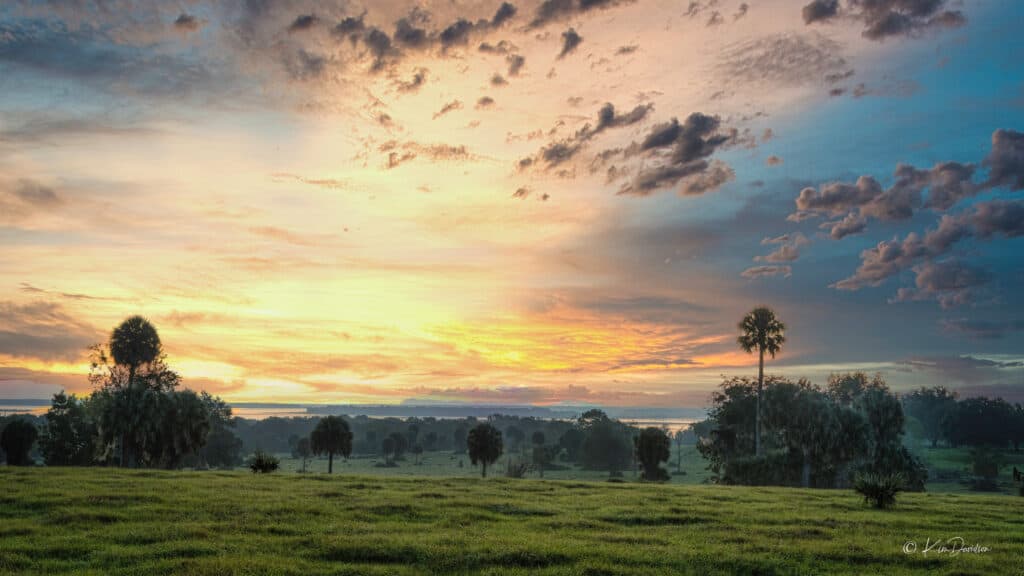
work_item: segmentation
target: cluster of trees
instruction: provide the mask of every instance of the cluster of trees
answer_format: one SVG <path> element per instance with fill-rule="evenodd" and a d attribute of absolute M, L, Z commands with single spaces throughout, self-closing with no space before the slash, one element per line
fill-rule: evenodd
<path fill-rule="evenodd" d="M 114 328 L 107 346 L 94 346 L 89 378 L 94 392 L 83 398 L 61 392 L 56 394 L 40 428 L 24 417 L 5 425 L 5 435 L 12 426 L 13 450 L 5 450 L 8 463 L 31 464 L 30 449 L 38 438 L 38 450 L 47 465 L 72 466 L 111 464 L 127 467 L 236 466 L 240 461 L 241 443 L 231 432 L 234 422 L 230 407 L 217 397 L 180 388 L 180 377 L 167 366 L 159 336 L 154 326 L 140 316 L 133 316 Z"/>
<path fill-rule="evenodd" d="M 1000 398 L 975 397 L 961 400 L 956 393 L 940 386 L 930 388 L 924 387 L 902 396 L 905 413 L 920 425 L 921 434 L 935 447 L 941 442 L 953 447 L 961 446 L 1003 448 L 1011 446 L 1018 452 L 1024 440 L 1024 407 L 1020 403 L 1012 404 Z"/>
<path fill-rule="evenodd" d="M 831 375 L 825 390 L 805 380 L 793 382 L 783 378 L 771 376 L 758 383 L 749 378 L 738 377 L 727 379 L 713 397 L 713 407 L 710 414 L 711 432 L 698 445 L 698 449 L 709 462 L 709 467 L 723 483 L 748 484 L 798 485 L 805 487 L 849 487 L 856 474 L 901 475 L 907 490 L 922 490 L 927 477 L 926 467 L 903 444 L 904 415 L 901 403 L 878 375 L 870 379 L 863 373 Z M 754 423 L 759 405 L 762 411 L 760 430 L 762 454 L 758 455 Z"/>

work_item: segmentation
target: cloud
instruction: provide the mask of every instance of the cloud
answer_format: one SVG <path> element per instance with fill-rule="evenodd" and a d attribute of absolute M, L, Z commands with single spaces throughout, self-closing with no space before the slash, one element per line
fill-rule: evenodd
<path fill-rule="evenodd" d="M 621 46 L 615 50 L 615 55 L 627 55 L 635 53 L 639 49 L 639 45 L 635 44 Z"/>
<path fill-rule="evenodd" d="M 495 87 L 500 87 L 508 84 L 508 82 L 501 74 L 495 73 L 490 80 L 490 84 Z"/>
<path fill-rule="evenodd" d="M 784 33 L 761 37 L 728 45 L 720 51 L 718 64 L 719 72 L 729 83 L 739 83 L 801 86 L 820 83 L 824 77 L 837 74 L 850 68 L 842 55 L 842 45 L 819 34 Z"/>
<path fill-rule="evenodd" d="M 438 112 L 434 113 L 433 118 L 435 120 L 453 111 L 457 110 L 462 109 L 463 103 L 459 100 L 453 100 L 453 101 L 446 103 Z"/>
<path fill-rule="evenodd" d="M 519 187 L 512 195 L 512 197 L 518 199 L 525 199 L 530 196 L 532 191 L 525 187 Z"/>
<path fill-rule="evenodd" d="M 983 165 L 989 170 L 988 178 L 982 187 L 987 188 L 998 188 L 1003 187 L 1015 191 L 1024 190 L 1024 133 L 1011 130 L 1001 129 L 994 132 L 991 139 L 991 152 L 983 161 Z"/>
<path fill-rule="evenodd" d="M 915 288 L 899 288 L 895 300 L 901 302 L 923 300 L 937 300 L 944 309 L 971 302 L 976 289 L 990 281 L 992 274 L 977 266 L 954 259 L 940 262 L 926 262 L 913 268 L 916 275 Z"/>
<path fill-rule="evenodd" d="M 1001 339 L 1009 334 L 1024 331 L 1024 320 L 1004 320 L 994 321 L 963 318 L 942 320 L 940 324 L 946 333 L 961 333 L 973 338 L 984 339 Z"/>
<path fill-rule="evenodd" d="M 321 76 L 326 69 L 327 63 L 327 58 L 321 55 L 308 52 L 304 49 L 299 48 L 296 52 L 285 56 L 284 61 L 285 69 L 290 77 L 295 80 L 304 81 L 315 79 Z"/>
<path fill-rule="evenodd" d="M 588 123 L 571 135 L 563 139 L 550 143 L 541 149 L 535 158 L 520 160 L 520 168 L 530 167 L 538 163 L 543 162 L 546 169 L 554 168 L 572 159 L 583 150 L 585 144 L 606 130 L 630 126 L 645 120 L 653 108 L 652 104 L 642 104 L 637 106 L 625 113 L 619 113 L 613 104 L 606 103 L 597 111 L 597 119 L 595 124 Z"/>
<path fill-rule="evenodd" d="M 494 15 L 491 20 L 491 26 L 497 28 L 502 26 L 517 14 L 517 8 L 513 5 L 507 2 L 503 2 Z"/>
<path fill-rule="evenodd" d="M 850 213 L 840 220 L 832 222 L 821 223 L 820 228 L 829 229 L 829 235 L 832 239 L 839 240 L 847 236 L 853 235 L 861 233 L 866 229 L 867 223 L 867 219 L 855 213 Z"/>
<path fill-rule="evenodd" d="M 738 137 L 735 131 L 720 131 L 720 117 L 693 112 L 682 124 L 675 118 L 665 123 L 655 125 L 636 147 L 637 153 L 659 164 L 642 167 L 633 180 L 620 187 L 619 194 L 644 196 L 680 183 L 679 193 L 684 194 L 700 194 L 717 188 L 734 178 L 733 169 L 720 162 L 708 162 L 707 158 L 720 149 L 734 143 Z"/>
<path fill-rule="evenodd" d="M 46 361 L 62 360 L 67 361 L 78 360 L 84 356 L 88 347 L 102 339 L 100 332 L 88 324 L 73 318 L 60 304 L 42 301 L 20 304 L 3 300 L 0 304 L 0 354 L 22 358 L 34 358 Z"/>
<path fill-rule="evenodd" d="M 956 216 L 944 215 L 935 229 L 929 231 L 922 238 L 913 232 L 902 240 L 883 241 L 861 253 L 861 263 L 854 275 L 835 283 L 832 287 L 843 290 L 857 290 L 866 286 L 878 286 L 886 279 L 921 262 L 934 261 L 948 254 L 956 244 L 971 237 L 988 240 L 994 237 L 1014 238 L 1024 235 L 1024 205 L 1019 201 L 994 200 L 976 204 L 969 212 Z M 952 271 L 923 267 L 917 270 L 919 279 L 923 270 L 938 281 L 940 272 L 948 273 Z"/>
<path fill-rule="evenodd" d="M 746 2 L 742 2 L 737 8 L 737 12 L 733 16 L 733 21 L 736 21 L 742 18 L 749 12 L 749 6 Z"/>
<path fill-rule="evenodd" d="M 320 19 L 314 14 L 305 14 L 297 16 L 293 22 L 289 25 L 288 30 L 289 33 L 296 33 L 308 31 L 312 29 L 320 23 Z"/>
<path fill-rule="evenodd" d="M 414 73 L 411 79 L 407 81 L 399 81 L 397 84 L 397 89 L 401 92 L 408 93 L 418 91 L 426 82 L 428 75 L 427 69 L 423 68 L 417 68 Z"/>
<path fill-rule="evenodd" d="M 575 51 L 578 46 L 582 43 L 583 39 L 573 28 L 570 28 L 562 33 L 562 47 L 557 57 L 557 58 L 561 59 Z"/>
<path fill-rule="evenodd" d="M 793 262 L 800 258 L 800 248 L 811 242 L 801 233 L 797 233 L 792 235 L 788 234 L 772 238 L 764 238 L 761 243 L 763 245 L 778 245 L 777 249 L 766 256 L 759 256 L 755 257 L 755 261 L 760 261 L 772 263 Z"/>
<path fill-rule="evenodd" d="M 748 268 L 741 273 L 742 277 L 750 279 L 758 279 L 768 277 L 772 277 L 781 275 L 785 277 L 790 277 L 792 272 L 791 266 L 785 265 L 770 265 L 768 266 L 759 266 Z"/>
<path fill-rule="evenodd" d="M 66 201 L 52 188 L 33 179 L 18 179 L 13 181 L 6 181 L 0 180 L 0 222 L 18 224 L 28 217 L 53 211 L 63 205 Z"/>
<path fill-rule="evenodd" d="M 766 165 L 771 166 L 777 166 L 783 164 L 783 159 L 775 155 L 772 155 L 766 158 Z"/>
<path fill-rule="evenodd" d="M 511 77 L 517 76 L 521 70 L 525 65 L 526 60 L 523 56 L 516 54 L 510 54 L 506 57 L 506 61 L 508 64 L 508 75 Z"/>
<path fill-rule="evenodd" d="M 898 363 L 911 369 L 935 373 L 957 382 L 972 384 L 983 381 L 991 381 L 1005 375 L 1009 372 L 1018 372 L 1024 365 L 1021 361 L 1013 359 L 994 359 L 965 355 L 959 356 L 921 356 L 909 358 Z"/>
<path fill-rule="evenodd" d="M 544 0 L 538 6 L 529 27 L 534 28 L 542 27 L 550 23 L 565 21 L 577 16 L 596 10 L 601 10 L 631 2 L 628 0 Z"/>
<path fill-rule="evenodd" d="M 424 144 L 410 141 L 400 142 L 392 140 L 384 143 L 378 147 L 378 151 L 387 155 L 386 159 L 385 168 L 390 169 L 395 168 L 418 157 L 422 157 L 437 162 L 457 162 L 475 160 L 476 156 L 468 151 L 464 145 L 434 144 Z"/>
<path fill-rule="evenodd" d="M 895 36 L 915 36 L 929 29 L 942 28 L 955 28 L 963 25 L 967 20 L 961 11 L 953 10 L 945 10 L 946 0 L 847 0 L 845 10 L 841 10 L 838 0 L 814 0 L 802 8 L 802 17 L 806 25 L 832 20 L 841 15 L 861 22 L 864 26 L 861 36 L 873 40 L 881 40 Z"/>
<path fill-rule="evenodd" d="M 814 0 L 802 8 L 802 16 L 805 24 L 809 24 L 822 21 L 828 20 L 834 17 L 838 14 L 839 6 L 839 0 Z"/>
<path fill-rule="evenodd" d="M 198 31 L 202 26 L 202 22 L 195 16 L 183 12 L 174 20 L 173 25 L 175 29 L 183 33 L 189 33 Z"/>
<path fill-rule="evenodd" d="M 492 97 L 488 96 L 483 96 L 477 100 L 475 107 L 477 109 L 484 109 L 492 107 L 496 101 Z"/>

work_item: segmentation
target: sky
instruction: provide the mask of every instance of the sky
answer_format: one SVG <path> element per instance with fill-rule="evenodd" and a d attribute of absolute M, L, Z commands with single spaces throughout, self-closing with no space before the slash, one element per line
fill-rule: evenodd
<path fill-rule="evenodd" d="M 604 0 L 365 2 L 251 1 L 11 0 L 0 8 L 0 398 L 45 398 L 60 389 L 87 394 L 88 350 L 126 316 L 141 314 L 157 325 L 171 366 L 192 387 L 235 401 L 362 403 L 423 402 L 703 407 L 724 376 L 756 375 L 757 358 L 738 349 L 736 323 L 755 305 L 769 305 L 787 325 L 787 343 L 767 371 L 823 384 L 831 372 L 880 372 L 896 391 L 936 385 L 1024 402 L 1024 202 L 1024 35 L 1024 3 L 993 0 L 703 0 L 695 2 Z"/>

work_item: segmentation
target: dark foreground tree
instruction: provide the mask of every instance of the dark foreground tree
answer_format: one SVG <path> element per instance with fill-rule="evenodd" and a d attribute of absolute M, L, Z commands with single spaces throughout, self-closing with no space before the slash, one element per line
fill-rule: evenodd
<path fill-rule="evenodd" d="M 642 479 L 649 481 L 664 481 L 668 479 L 668 474 L 661 466 L 661 462 L 667 462 L 671 453 L 671 440 L 664 430 L 654 427 L 647 427 L 640 432 L 639 436 L 634 438 L 636 457 L 642 468 Z"/>
<path fill-rule="evenodd" d="M 467 439 L 467 446 L 471 462 L 475 465 L 480 462 L 482 477 L 486 477 L 487 466 L 496 462 L 503 452 L 503 444 L 501 432 L 490 424 L 482 423 L 470 430 Z"/>
<path fill-rule="evenodd" d="M 74 395 L 68 395 L 61 391 L 53 396 L 51 407 L 46 414 L 46 424 L 40 439 L 40 450 L 47 466 L 84 466 L 92 464 L 94 456 L 96 428 L 89 415 L 85 403 Z"/>
<path fill-rule="evenodd" d="M 313 453 L 318 455 L 327 454 L 329 458 L 329 473 L 333 473 L 333 458 L 335 454 L 341 455 L 346 458 L 351 454 L 352 446 L 352 434 L 346 421 L 338 416 L 327 416 L 320 420 L 310 436 L 310 443 Z"/>
<path fill-rule="evenodd" d="M 764 356 L 767 351 L 773 359 L 780 350 L 785 340 L 785 325 L 775 317 L 774 312 L 768 307 L 758 307 L 748 313 L 738 325 L 741 333 L 737 340 L 740 347 L 747 353 L 757 352 L 759 356 L 759 363 L 757 397 L 757 405 L 755 415 L 755 455 L 759 457 L 763 455 L 761 436 L 762 401 L 764 381 Z"/>
<path fill-rule="evenodd" d="M 13 466 L 25 466 L 34 464 L 29 455 L 32 447 L 38 436 L 38 431 L 32 423 L 26 420 L 19 418 L 8 423 L 0 436 L 0 446 L 6 454 L 7 464 Z"/>

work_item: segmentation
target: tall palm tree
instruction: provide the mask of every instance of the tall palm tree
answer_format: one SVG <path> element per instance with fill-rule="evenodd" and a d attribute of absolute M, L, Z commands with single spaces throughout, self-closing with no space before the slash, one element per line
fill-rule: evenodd
<path fill-rule="evenodd" d="M 141 316 L 136 315 L 128 318 L 114 329 L 109 340 L 110 353 L 116 365 L 128 367 L 128 380 L 123 393 L 127 402 L 123 407 L 125 416 L 139 418 L 142 413 L 139 405 L 141 400 L 134 391 L 135 377 L 139 367 L 153 362 L 159 358 L 162 350 L 159 336 L 154 326 Z M 129 442 L 135 444 L 137 439 L 132 437 L 141 433 L 142 426 L 129 424 L 122 434 L 122 466 L 134 466 L 134 457 L 138 456 L 128 447 Z"/>
<path fill-rule="evenodd" d="M 765 352 L 769 353 L 773 359 L 780 350 L 785 340 L 785 325 L 777 319 L 773 311 L 766 307 L 757 307 L 745 316 L 738 325 L 741 333 L 737 340 L 738 344 L 745 352 L 750 353 L 756 350 L 759 355 L 759 364 L 757 398 L 755 424 L 755 451 L 757 456 L 762 456 L 761 431 L 761 412 L 764 376 L 764 358 Z"/>
<path fill-rule="evenodd" d="M 136 315 L 128 318 L 115 328 L 111 335 L 109 343 L 110 352 L 116 365 L 128 366 L 129 372 L 128 386 L 132 385 L 138 368 L 159 358 L 161 351 L 161 342 L 156 329 L 150 322 L 140 316 Z"/>

